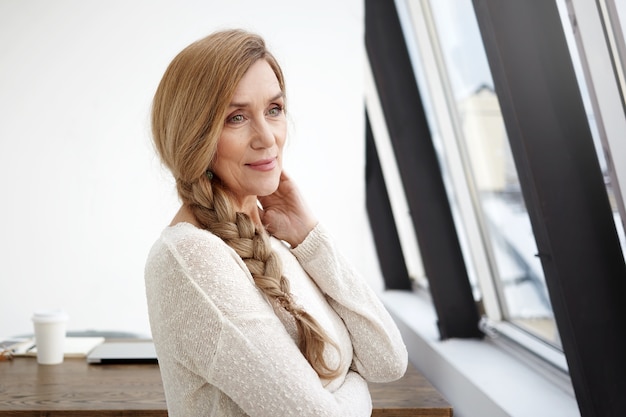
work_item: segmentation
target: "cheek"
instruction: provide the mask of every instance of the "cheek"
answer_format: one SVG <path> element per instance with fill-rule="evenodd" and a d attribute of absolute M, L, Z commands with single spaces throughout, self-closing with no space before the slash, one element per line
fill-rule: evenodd
<path fill-rule="evenodd" d="M 215 161 L 235 161 L 241 158 L 243 151 L 242 147 L 237 139 L 236 135 L 222 135 L 219 140 L 217 146 L 215 158 Z"/>
<path fill-rule="evenodd" d="M 277 134 L 275 135 L 276 139 L 277 145 L 282 152 L 282 150 L 287 140 L 287 127 L 285 123 L 284 125 L 279 128 Z"/>
<path fill-rule="evenodd" d="M 227 155 L 230 147 L 230 142 L 229 138 L 224 135 L 222 135 L 219 140 L 217 144 L 216 152 L 216 156 L 218 156 Z"/>

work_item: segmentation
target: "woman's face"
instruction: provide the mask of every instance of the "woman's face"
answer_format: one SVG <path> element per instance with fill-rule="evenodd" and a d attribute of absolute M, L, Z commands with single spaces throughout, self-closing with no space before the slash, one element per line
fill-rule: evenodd
<path fill-rule="evenodd" d="M 287 126 L 284 111 L 284 98 L 278 80 L 270 66 L 263 58 L 252 65 L 238 84 L 227 111 L 222 133 L 218 142 L 216 158 L 211 169 L 225 184 L 230 191 L 236 196 L 241 207 L 256 203 L 257 196 L 269 195 L 277 189 L 282 168 L 282 152 L 286 137 Z"/>

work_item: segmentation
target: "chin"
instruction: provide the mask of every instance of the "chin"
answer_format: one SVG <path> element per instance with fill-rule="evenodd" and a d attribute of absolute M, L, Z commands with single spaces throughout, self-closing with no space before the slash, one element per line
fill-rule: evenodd
<path fill-rule="evenodd" d="M 267 196 L 273 193 L 278 189 L 280 182 L 281 170 L 274 170 L 267 172 L 263 175 L 259 175 L 252 179 L 252 183 L 250 185 L 256 190 L 255 194 L 259 197 Z"/>
<path fill-rule="evenodd" d="M 267 183 L 260 187 L 259 193 L 256 194 L 260 197 L 264 197 L 270 195 L 275 192 L 278 188 L 279 184 L 279 180 L 277 178 L 276 181 L 272 181 L 272 183 Z"/>
<path fill-rule="evenodd" d="M 277 186 L 271 189 L 267 189 L 267 191 L 263 191 L 257 194 L 258 197 L 264 197 L 272 194 L 276 191 L 278 187 Z"/>

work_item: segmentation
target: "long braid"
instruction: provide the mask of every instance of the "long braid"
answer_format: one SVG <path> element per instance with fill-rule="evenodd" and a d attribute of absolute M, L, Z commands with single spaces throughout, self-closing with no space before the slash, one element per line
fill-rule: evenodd
<path fill-rule="evenodd" d="M 282 265 L 279 258 L 273 250 L 267 232 L 263 229 L 255 226 L 248 215 L 235 211 L 227 192 L 221 185 L 216 177 L 212 182 L 203 176 L 191 185 L 178 181 L 179 192 L 184 203 L 188 205 L 201 226 L 218 236 L 240 256 L 248 268 L 257 287 L 277 305 L 287 311 L 294 319 L 298 333 L 298 347 L 321 378 L 331 379 L 339 375 L 340 370 L 327 364 L 323 354 L 327 343 L 339 351 L 337 346 L 327 335 L 317 321 L 301 307 L 295 303 L 291 294 L 289 282 L 282 274 Z"/>

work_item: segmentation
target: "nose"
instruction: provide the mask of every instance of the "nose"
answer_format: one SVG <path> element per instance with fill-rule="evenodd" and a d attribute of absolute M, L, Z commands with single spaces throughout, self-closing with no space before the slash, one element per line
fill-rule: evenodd
<path fill-rule="evenodd" d="M 276 141 L 275 137 L 274 132 L 271 125 L 265 118 L 261 118 L 261 119 L 254 122 L 253 127 L 253 137 L 251 145 L 253 149 L 259 149 L 268 148 L 274 145 Z"/>

